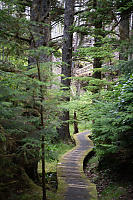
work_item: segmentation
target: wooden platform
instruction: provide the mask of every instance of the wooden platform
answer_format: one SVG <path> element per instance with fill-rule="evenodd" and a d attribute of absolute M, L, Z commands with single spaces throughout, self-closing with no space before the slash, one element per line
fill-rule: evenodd
<path fill-rule="evenodd" d="M 92 150 L 93 146 L 93 144 L 91 140 L 89 140 L 88 136 L 90 132 L 88 131 L 84 131 L 86 132 L 79 133 L 75 135 L 76 144 L 75 148 L 64 155 L 58 164 L 57 169 L 58 184 L 57 199 L 62 200 L 96 200 L 97 198 L 96 186 L 90 182 L 83 172 L 83 162 L 86 155 Z"/>

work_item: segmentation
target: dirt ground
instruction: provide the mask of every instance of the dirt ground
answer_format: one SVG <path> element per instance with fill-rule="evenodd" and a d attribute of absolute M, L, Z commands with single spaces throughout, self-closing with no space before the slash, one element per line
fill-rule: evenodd
<path fill-rule="evenodd" d="M 96 186 L 98 194 L 98 200 L 102 200 L 106 199 L 109 200 L 133 200 L 133 173 L 132 169 L 128 171 L 122 172 L 121 170 L 119 173 L 118 169 L 116 172 L 109 169 L 99 170 L 96 168 L 90 169 L 90 168 L 89 164 L 86 164 L 85 171 L 86 176 L 94 183 L 96 184 Z M 114 189 L 116 186 L 116 190 L 122 191 L 120 192 L 123 193 L 118 196 L 112 198 L 111 194 L 109 198 L 109 195 L 107 199 L 106 194 L 107 193 L 115 193 Z M 108 191 L 108 188 L 110 188 L 110 191 Z M 112 188 L 112 192 L 111 190 Z"/>

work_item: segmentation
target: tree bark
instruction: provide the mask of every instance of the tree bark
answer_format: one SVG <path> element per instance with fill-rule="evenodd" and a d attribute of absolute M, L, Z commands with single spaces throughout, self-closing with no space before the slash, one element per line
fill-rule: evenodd
<path fill-rule="evenodd" d="M 78 129 L 77 116 L 77 114 L 75 110 L 74 112 L 74 134 L 78 133 L 79 132 Z"/>
<path fill-rule="evenodd" d="M 125 13 L 121 13 L 121 19 L 119 29 L 120 34 L 121 50 L 119 54 L 119 60 L 128 60 L 128 55 L 127 51 L 128 49 L 128 45 L 123 43 L 127 42 L 128 44 L 129 34 L 129 15 L 128 11 L 127 13 L 123 12 Z"/>
<path fill-rule="evenodd" d="M 78 133 L 79 132 L 77 118 L 77 113 L 78 112 L 74 111 L 74 134 Z M 78 99 L 80 96 L 80 82 L 81 81 L 77 80 L 76 85 L 76 95 Z"/>
<path fill-rule="evenodd" d="M 69 102 L 70 100 L 70 89 L 71 79 L 70 81 L 71 76 L 72 58 L 72 45 L 73 35 L 71 27 L 73 25 L 74 17 L 74 0 L 65 0 L 65 4 L 64 21 L 64 31 L 63 40 L 62 59 L 62 63 L 63 61 L 62 67 L 61 74 L 65 76 L 61 78 L 61 83 L 65 86 L 64 93 L 68 94 L 64 97 L 64 101 Z M 61 119 L 63 123 L 59 129 L 58 130 L 59 134 L 59 138 L 63 140 L 67 140 L 70 139 L 69 122 L 68 123 L 69 117 L 69 111 L 65 110 L 67 111 L 63 111 L 61 118 Z"/>
<path fill-rule="evenodd" d="M 31 31 L 32 39 L 30 48 L 33 49 L 35 49 L 36 52 L 38 48 L 42 46 L 48 46 L 48 42 L 50 41 L 50 35 L 51 37 L 50 30 L 50 20 L 49 16 L 50 8 L 50 0 L 33 0 L 32 4 L 31 13 L 31 23 L 32 28 Z M 38 61 L 42 63 L 45 62 L 49 61 L 49 56 L 44 53 L 45 52 L 39 52 L 39 54 Z M 36 64 L 36 57 L 34 56 L 30 56 L 29 59 L 29 65 Z"/>
<path fill-rule="evenodd" d="M 133 53 L 131 49 L 132 48 L 133 38 L 133 13 L 131 13 L 130 16 L 130 25 L 129 38 L 130 42 L 129 49 L 130 53 L 129 51 L 128 59 L 129 61 L 133 59 Z"/>
<path fill-rule="evenodd" d="M 94 45 L 95 47 L 99 47 L 101 46 L 100 41 L 99 35 L 101 35 L 102 24 L 102 20 L 99 20 L 99 18 L 94 19 L 95 23 L 94 21 L 94 26 L 96 31 L 95 32 L 95 36 L 94 41 L 95 41 Z M 94 57 L 93 67 L 94 69 L 99 68 L 101 68 L 102 65 L 101 58 L 96 57 L 95 59 Z M 101 79 L 101 72 L 99 71 L 95 71 L 93 74 L 93 78 Z M 97 12 L 98 5 L 97 0 L 93 0 L 93 7 Z"/>

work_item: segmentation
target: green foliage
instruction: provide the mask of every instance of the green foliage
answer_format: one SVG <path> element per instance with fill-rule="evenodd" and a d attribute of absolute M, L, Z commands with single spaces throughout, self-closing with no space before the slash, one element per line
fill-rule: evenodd
<path fill-rule="evenodd" d="M 49 172 L 56 172 L 56 170 L 57 164 L 62 155 L 68 151 L 72 148 L 73 148 L 73 144 L 66 144 L 61 142 L 59 143 L 54 143 L 56 144 L 46 142 L 45 147 L 46 145 L 46 170 L 47 174 Z M 42 169 L 41 166 L 41 160 L 38 165 L 38 171 L 40 174 Z"/>
<path fill-rule="evenodd" d="M 108 155 L 112 154 L 119 153 L 126 157 L 132 155 L 133 139 L 132 130 L 133 124 L 133 108 L 132 104 L 133 100 L 133 76 L 128 74 L 128 76 L 124 76 L 119 79 L 116 83 L 109 82 L 102 80 L 97 80 L 97 84 L 95 82 L 93 79 L 89 81 L 89 86 L 86 87 L 87 91 L 79 97 L 76 97 L 71 100 L 70 105 L 67 105 L 71 111 L 71 122 L 73 122 L 73 111 L 76 111 L 77 115 L 77 122 L 81 125 L 83 120 L 89 126 L 89 122 L 92 121 L 92 138 L 95 144 L 95 150 L 99 159 L 103 158 Z M 99 93 L 92 93 L 87 90 L 92 90 L 96 85 L 100 86 L 99 87 Z M 108 86 L 108 90 L 104 89 Z"/>
<path fill-rule="evenodd" d="M 97 100 L 93 102 L 93 106 L 91 110 L 91 117 L 93 121 L 94 122 L 92 127 L 93 135 L 94 136 L 92 136 L 96 146 L 96 151 L 98 156 L 100 157 L 105 156 L 105 154 L 120 152 L 125 151 L 131 151 L 133 143 L 132 141 L 133 135 L 132 137 L 133 115 L 132 113 L 133 109 L 132 103 L 133 99 L 133 76 L 131 75 L 130 77 L 122 78 L 114 87 L 113 91 L 109 91 L 101 92 L 100 99 Z"/>
<path fill-rule="evenodd" d="M 124 195 L 126 193 L 126 189 L 123 187 L 119 186 L 119 184 L 110 184 L 107 188 L 102 191 L 101 195 L 100 200 L 107 200 L 112 199 L 119 200 L 123 194 Z"/>
<path fill-rule="evenodd" d="M 133 64 L 133 60 L 132 59 L 128 61 L 120 61 L 117 65 L 112 68 L 115 70 L 119 70 L 122 74 L 126 74 L 127 75 L 131 73 L 133 73 L 133 66 L 132 68 Z"/>
<path fill-rule="evenodd" d="M 100 46 L 96 46 L 82 47 L 78 48 L 77 53 L 76 51 L 75 56 L 77 56 L 87 61 L 87 60 L 91 62 L 95 58 L 101 58 L 102 62 L 103 61 L 109 62 L 112 58 L 113 59 L 115 55 L 114 56 L 114 52 L 118 51 L 116 49 L 116 47 L 114 50 L 114 44 L 116 41 L 116 40 L 113 36 L 113 34 L 111 38 L 107 37 L 109 36 L 104 37 L 99 34 Z M 94 38 L 96 36 L 94 35 L 93 35 Z M 92 35 L 91 38 L 92 39 Z"/>
<path fill-rule="evenodd" d="M 1 41 L 0 50 L 0 156 L 2 156 L 2 160 L 0 168 L 1 172 L 5 166 L 6 170 L 6 176 L 0 173 L 0 179 L 2 180 L 2 184 L 6 184 L 7 189 L 11 181 L 16 181 L 17 175 L 20 176 L 18 183 L 24 185 L 24 189 L 21 191 L 22 195 L 18 197 L 25 199 L 33 198 L 31 199 L 41 198 L 41 194 L 34 192 L 34 195 L 27 190 L 25 192 L 26 184 L 21 181 L 22 174 L 17 174 L 11 169 L 11 164 L 18 168 L 18 172 L 21 169 L 26 169 L 31 166 L 32 166 L 40 160 L 41 136 L 45 134 L 46 152 L 46 157 L 50 160 L 55 160 L 57 157 L 55 152 L 56 148 L 53 144 L 56 140 L 57 136 L 56 127 L 60 123 L 58 118 L 59 109 L 56 107 L 60 104 L 59 100 L 61 95 L 57 78 L 52 72 L 52 68 L 60 65 L 62 63 L 50 62 L 42 62 L 40 57 L 43 55 L 51 56 L 52 53 L 56 56 L 60 56 L 60 53 L 52 47 L 42 46 L 36 49 L 37 50 L 31 48 L 31 42 L 32 28 L 33 24 L 25 17 L 25 7 L 21 1 L 16 0 L 14 1 L 2 1 L 4 6 L 0 11 L 0 24 L 1 28 L 0 35 L 0 43 Z M 17 190 L 14 185 L 11 185 L 12 189 L 16 189 L 14 196 L 11 194 L 12 198 L 18 199 Z M 46 127 L 41 127 L 41 111 L 43 111 L 44 125 Z M 38 77 L 37 60 L 40 68 L 41 80 Z M 35 62 L 34 61 L 33 65 L 29 65 L 29 59 L 31 56 Z M 22 188 L 19 184 L 17 188 Z M 30 185 L 28 182 L 27 187 Z M 6 192 L 2 195 L 4 196 Z M 29 175 L 27 170 L 27 174 Z"/>
<path fill-rule="evenodd" d="M 94 157 L 90 158 L 88 164 L 89 162 L 89 169 L 90 171 L 98 166 L 99 162 L 98 161 L 98 157 L 96 156 L 92 156 Z"/>

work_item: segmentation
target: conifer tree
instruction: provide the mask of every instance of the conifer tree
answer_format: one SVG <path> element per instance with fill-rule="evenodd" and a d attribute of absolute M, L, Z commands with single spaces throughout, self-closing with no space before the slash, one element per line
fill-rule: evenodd
<path fill-rule="evenodd" d="M 62 60 L 63 64 L 62 65 L 61 74 L 63 75 L 61 79 L 61 83 L 63 84 L 64 88 L 63 90 L 65 95 L 64 100 L 67 102 L 71 101 L 70 100 L 70 90 L 71 76 L 72 58 L 72 46 L 73 38 L 72 27 L 74 19 L 74 0 L 65 0 L 65 4 L 64 21 L 64 28 L 63 43 L 62 56 Z M 70 139 L 69 124 L 68 119 L 69 121 L 69 111 L 65 110 L 66 111 L 63 111 L 61 119 L 63 123 L 59 129 L 58 131 L 59 133 L 59 137 L 63 140 Z"/>
<path fill-rule="evenodd" d="M 36 65 L 38 72 L 38 79 L 40 82 L 44 80 L 45 82 L 45 76 L 42 72 L 40 66 L 41 63 L 48 62 L 49 60 L 49 56 L 47 52 L 48 51 L 42 50 L 44 51 L 40 50 L 40 47 L 45 47 L 47 48 L 49 40 L 50 40 L 50 23 L 49 19 L 50 5 L 50 0 L 33 0 L 32 4 L 31 13 L 31 22 L 33 23 L 32 26 L 32 34 L 33 36 L 31 44 L 31 48 L 32 50 L 34 49 L 36 53 L 31 57 L 29 59 L 29 64 Z M 42 136 L 42 146 L 41 144 L 42 152 L 42 183 L 43 195 L 42 200 L 46 200 L 46 192 L 45 183 L 46 185 L 45 176 L 45 148 L 44 141 L 45 139 L 43 134 Z M 42 85 L 40 85 L 40 100 L 41 102 L 40 109 L 41 129 L 43 129 L 45 128 L 43 105 L 42 106 L 44 99 L 44 89 Z M 37 52 L 37 57 L 36 55 Z"/>

